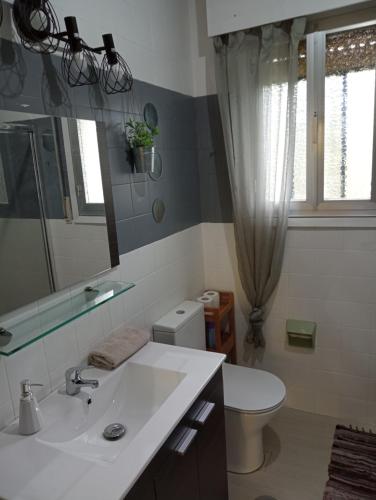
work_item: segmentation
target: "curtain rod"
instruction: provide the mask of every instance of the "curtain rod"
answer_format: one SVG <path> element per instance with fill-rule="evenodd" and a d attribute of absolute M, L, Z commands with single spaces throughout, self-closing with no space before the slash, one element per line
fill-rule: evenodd
<path fill-rule="evenodd" d="M 376 20 L 376 9 L 374 0 L 370 0 L 359 4 L 358 4 L 331 10 L 311 15 L 306 16 L 307 22 L 306 34 L 318 31 L 323 31 L 352 24 L 356 24 L 364 22 Z M 220 35 L 221 41 L 226 45 L 228 44 L 229 36 L 241 32 L 259 34 L 264 25 L 263 25 L 247 29 L 239 30 Z M 293 19 L 289 19 L 283 21 L 271 23 L 279 27 L 282 27 L 288 31 L 292 23 Z"/>
<path fill-rule="evenodd" d="M 277 27 L 282 28 L 287 34 L 290 30 L 293 20 L 288 20 L 280 21 L 250 28 L 236 31 L 225 34 L 219 35 L 221 40 L 224 45 L 228 45 L 229 37 L 234 34 L 242 32 L 246 34 L 252 33 L 258 36 L 261 36 L 263 26 L 267 26 L 269 24 L 273 24 Z"/>

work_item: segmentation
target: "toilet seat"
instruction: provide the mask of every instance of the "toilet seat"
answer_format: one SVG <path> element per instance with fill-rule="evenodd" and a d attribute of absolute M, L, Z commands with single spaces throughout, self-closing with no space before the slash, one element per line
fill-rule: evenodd
<path fill-rule="evenodd" d="M 223 369 L 224 393 L 224 400 L 225 408 L 242 413 L 246 413 L 257 414 L 270 412 L 279 408 L 284 402 L 286 395 L 286 388 L 282 381 L 271 373 L 261 370 L 233 365 L 224 362 Z"/>

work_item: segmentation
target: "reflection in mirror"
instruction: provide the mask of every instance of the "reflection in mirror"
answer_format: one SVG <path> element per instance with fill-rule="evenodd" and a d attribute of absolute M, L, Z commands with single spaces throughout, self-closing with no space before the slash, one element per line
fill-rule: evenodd
<path fill-rule="evenodd" d="M 163 221 L 165 214 L 166 209 L 163 200 L 157 199 L 155 199 L 152 206 L 152 211 L 155 222 L 160 223 Z"/>
<path fill-rule="evenodd" d="M 0 252 L 0 315 L 98 274 L 118 263 L 117 247 L 109 244 L 109 233 L 112 242 L 116 235 L 114 228 L 115 222 L 105 217 L 105 207 L 112 202 L 112 193 L 105 190 L 101 175 L 105 175 L 108 167 L 103 149 L 98 146 L 103 143 L 103 127 L 94 121 L 59 118 L 6 111 L 0 111 Z"/>
<path fill-rule="evenodd" d="M 63 131 L 65 128 L 65 145 L 68 159 L 68 177 L 70 180 L 70 186 L 75 186 L 75 191 L 69 194 L 73 203 L 72 209 L 75 217 L 88 216 L 104 216 L 105 213 L 100 161 L 96 123 L 94 121 L 84 120 L 66 119 L 63 123 Z"/>
<path fill-rule="evenodd" d="M 144 107 L 144 120 L 147 125 L 150 129 L 156 128 L 158 124 L 158 113 L 155 107 L 152 103 L 147 103 Z"/>
<path fill-rule="evenodd" d="M 8 203 L 8 197 L 5 182 L 4 169 L 2 161 L 2 157 L 0 155 L 0 205 L 7 205 Z"/>
<path fill-rule="evenodd" d="M 149 176 L 154 180 L 158 180 L 161 176 L 163 172 L 163 168 L 161 155 L 157 151 L 153 151 L 150 155 L 150 161 Z"/>

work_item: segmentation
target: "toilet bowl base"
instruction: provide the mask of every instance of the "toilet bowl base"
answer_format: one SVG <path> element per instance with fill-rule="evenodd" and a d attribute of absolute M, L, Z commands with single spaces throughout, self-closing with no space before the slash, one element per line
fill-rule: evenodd
<path fill-rule="evenodd" d="M 260 470 L 264 467 L 266 460 L 266 455 L 264 454 L 261 464 L 256 468 L 254 469 L 245 471 L 233 470 L 230 469 L 228 465 L 227 470 L 227 472 L 234 474 L 241 475 L 246 475 L 254 473 Z"/>
<path fill-rule="evenodd" d="M 245 440 L 243 436 L 234 436 L 233 433 L 227 432 L 227 468 L 229 472 L 240 474 L 248 474 L 256 471 L 262 467 L 265 461 L 265 457 L 263 443 L 263 435 L 261 431 L 248 435 Z"/>

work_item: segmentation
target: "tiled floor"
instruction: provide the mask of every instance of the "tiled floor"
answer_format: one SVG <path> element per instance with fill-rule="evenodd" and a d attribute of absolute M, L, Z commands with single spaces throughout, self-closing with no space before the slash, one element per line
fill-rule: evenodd
<path fill-rule="evenodd" d="M 229 480 L 230 500 L 321 500 L 327 477 L 327 469 L 329 461 L 333 434 L 336 424 L 340 422 L 336 419 L 285 408 L 280 412 L 266 429 L 264 436 L 266 459 L 264 466 L 258 471 L 252 474 L 246 475 L 229 474 Z"/>

